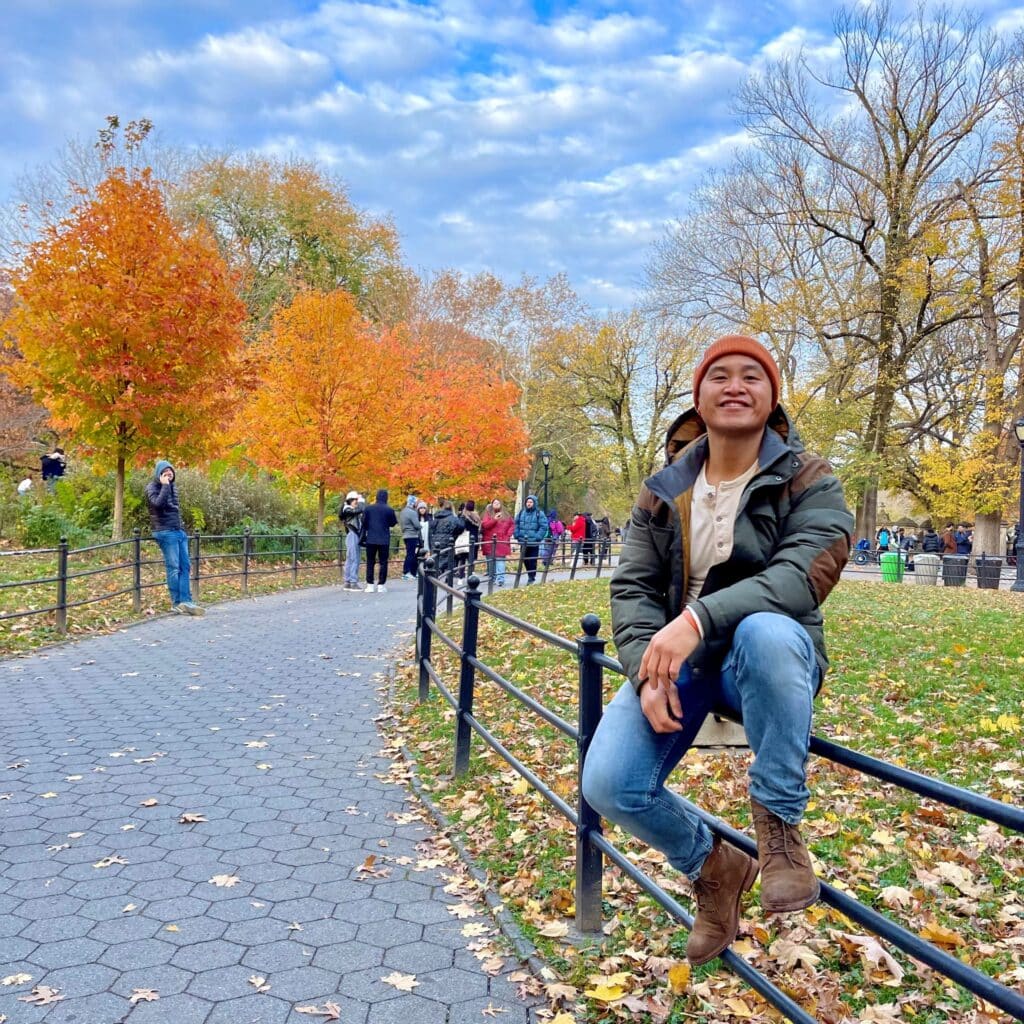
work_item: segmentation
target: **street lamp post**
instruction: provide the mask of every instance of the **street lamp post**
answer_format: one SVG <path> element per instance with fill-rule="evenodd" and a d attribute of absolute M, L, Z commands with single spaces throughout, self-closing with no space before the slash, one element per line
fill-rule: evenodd
<path fill-rule="evenodd" d="M 1010 589 L 1016 592 L 1024 592 L 1024 417 L 1020 417 L 1014 425 L 1014 431 L 1020 447 L 1020 483 L 1018 521 L 1018 531 L 1016 549 L 1016 578 Z"/>
<path fill-rule="evenodd" d="M 541 458 L 544 469 L 544 510 L 546 517 L 549 511 L 548 504 L 548 478 L 549 466 L 551 458 L 551 453 L 546 449 L 541 452 Z"/>

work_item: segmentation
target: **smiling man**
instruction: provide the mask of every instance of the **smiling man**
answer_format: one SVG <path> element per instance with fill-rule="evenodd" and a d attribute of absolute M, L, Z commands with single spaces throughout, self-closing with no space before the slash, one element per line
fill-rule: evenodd
<path fill-rule="evenodd" d="M 820 607 L 838 579 L 848 556 L 853 520 L 828 462 L 805 451 L 779 400 L 780 372 L 770 353 L 753 338 L 732 334 L 713 343 L 696 368 L 693 389 L 696 404 L 671 426 L 667 442 L 668 466 L 645 482 L 632 514 L 628 539 L 610 587 L 614 638 L 628 678 L 607 709 L 587 755 L 583 784 L 585 798 L 605 816 L 664 853 L 672 865 L 691 879 L 698 907 L 687 949 L 688 960 L 700 965 L 720 954 L 737 936 L 740 900 L 761 871 L 761 904 L 770 914 L 800 910 L 816 901 L 820 890 L 798 828 L 808 799 L 806 770 L 814 700 L 827 665 Z M 707 712 L 718 705 L 740 713 L 754 757 L 749 774 L 750 805 L 757 837 L 758 862 L 723 841 L 664 782 L 694 741 Z"/>

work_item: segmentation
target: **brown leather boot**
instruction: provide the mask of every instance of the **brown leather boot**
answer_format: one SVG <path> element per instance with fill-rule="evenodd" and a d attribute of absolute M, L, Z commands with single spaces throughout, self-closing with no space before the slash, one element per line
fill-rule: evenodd
<path fill-rule="evenodd" d="M 736 939 L 739 921 L 739 905 L 742 894 L 752 887 L 758 872 L 758 865 L 751 857 L 725 843 L 716 835 L 711 850 L 702 867 L 700 877 L 692 884 L 698 909 L 686 949 L 686 957 L 693 965 L 701 965 L 715 958 Z"/>
<path fill-rule="evenodd" d="M 816 902 L 820 893 L 820 885 L 814 874 L 809 855 L 797 827 L 787 823 L 751 798 L 750 802 L 757 839 L 759 863 L 761 872 L 761 891 L 760 896 L 762 908 L 769 913 L 783 913 L 801 910 Z"/>

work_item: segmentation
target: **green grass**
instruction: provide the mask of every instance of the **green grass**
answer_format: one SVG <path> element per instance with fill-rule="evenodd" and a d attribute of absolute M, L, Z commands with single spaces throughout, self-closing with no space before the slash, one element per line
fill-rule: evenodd
<path fill-rule="evenodd" d="M 1023 741 L 1024 599 L 1008 592 L 843 582 L 825 607 L 832 668 L 817 705 L 815 732 L 858 750 L 1018 805 L 1024 788 Z M 773 1019 L 761 1000 L 715 966 L 693 972 L 688 992 L 674 1001 L 666 990 L 662 959 L 681 960 L 685 939 L 679 927 L 616 870 L 605 870 L 605 919 L 615 925 L 601 952 L 588 951 L 538 934 L 551 920 L 572 917 L 574 840 L 568 823 L 516 782 L 518 777 L 476 737 L 468 775 L 452 778 L 454 716 L 437 693 L 419 706 L 412 671 L 398 680 L 404 737 L 417 761 L 419 776 L 553 967 L 582 993 L 590 978 L 628 971 L 627 997 L 656 999 L 653 1016 L 629 1001 L 581 1000 L 584 1020 Z M 1024 982 L 1024 840 L 1019 836 L 813 757 L 808 779 L 813 794 L 803 829 L 823 877 L 914 931 L 936 935 L 948 951 L 1015 989 Z M 744 905 L 743 954 L 822 1019 L 854 1018 L 863 1007 L 900 1000 L 903 1022 L 980 1021 L 978 1001 L 891 950 L 906 974 L 899 985 L 884 965 L 871 964 L 843 934 L 858 936 L 862 929 L 822 904 L 792 917 L 764 919 L 755 900 Z M 577 671 L 574 659 L 485 615 L 481 618 L 480 658 L 546 705 L 574 722 L 577 708 Z M 478 677 L 475 715 L 570 803 L 576 802 L 575 747 L 488 681 Z M 609 635 L 608 581 L 581 581 L 495 595 L 495 604 L 566 637 L 580 636 L 580 616 L 596 611 Z M 749 755 L 694 751 L 678 768 L 671 783 L 739 828 L 750 826 L 745 787 Z M 685 904 L 686 887 L 653 851 L 612 829 L 613 840 Z M 783 967 L 770 949 L 779 938 L 806 947 L 822 959 L 816 967 Z M 454 689 L 458 674 L 455 659 L 435 643 L 435 663 Z M 622 681 L 607 674 L 606 701 Z M 458 615 L 445 630 L 459 637 Z"/>

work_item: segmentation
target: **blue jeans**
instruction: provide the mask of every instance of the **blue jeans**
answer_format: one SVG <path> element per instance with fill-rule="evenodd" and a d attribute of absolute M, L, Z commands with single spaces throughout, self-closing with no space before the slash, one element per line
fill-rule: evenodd
<path fill-rule="evenodd" d="M 359 584 L 360 548 L 358 538 L 358 534 L 348 530 L 345 538 L 346 556 L 344 571 L 344 582 L 350 584 Z"/>
<path fill-rule="evenodd" d="M 760 612 L 744 618 L 735 631 L 732 644 L 719 671 L 695 673 L 685 664 L 677 683 L 684 713 L 682 732 L 656 734 L 643 714 L 639 698 L 628 680 L 606 708 L 587 755 L 581 786 L 586 800 L 606 818 L 665 854 L 671 865 L 696 880 L 713 841 L 712 832 L 683 799 L 665 788 L 665 781 L 692 744 L 708 712 L 719 705 L 741 713 L 747 738 L 755 756 L 749 772 L 751 797 L 790 824 L 799 824 L 807 803 L 806 769 L 814 698 L 821 677 L 812 642 L 803 627 L 789 616 Z"/>
<path fill-rule="evenodd" d="M 181 529 L 156 531 L 152 536 L 159 546 L 164 558 L 168 588 L 172 604 L 191 603 L 189 541 L 186 533 Z"/>

